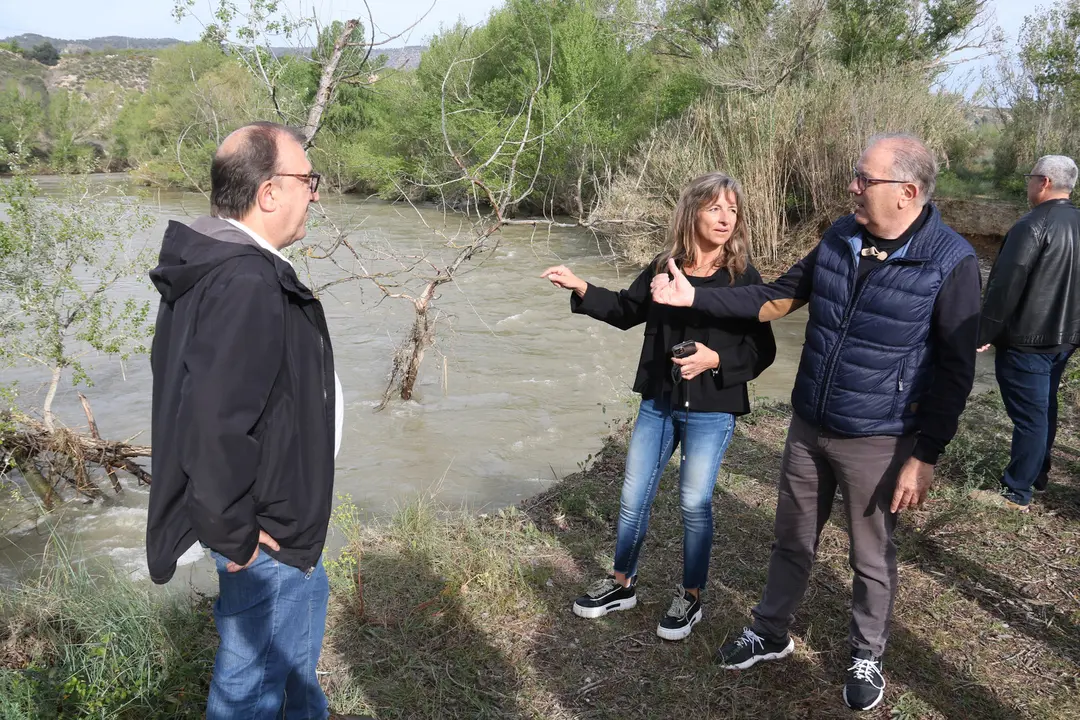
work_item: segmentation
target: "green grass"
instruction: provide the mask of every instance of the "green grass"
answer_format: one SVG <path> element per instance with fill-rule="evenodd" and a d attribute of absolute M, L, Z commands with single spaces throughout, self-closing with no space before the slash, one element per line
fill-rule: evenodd
<path fill-rule="evenodd" d="M 952 199 L 979 199 L 1011 203 L 1025 203 L 1026 199 L 1023 184 L 1018 186 L 1014 183 L 1004 187 L 997 183 L 990 173 L 959 173 L 949 170 L 944 170 L 938 175 L 935 193 L 937 197 Z"/>
<path fill-rule="evenodd" d="M 441 509 L 431 497 L 415 501 L 381 524 L 365 524 L 349 501 L 338 504 L 333 523 L 346 548 L 327 563 L 333 594 L 320 672 L 334 709 L 386 718 L 736 718 L 849 718 L 838 689 L 845 669 L 850 589 L 845 520 L 839 503 L 822 535 L 815 573 L 793 629 L 798 649 L 791 659 L 740 673 L 721 672 L 709 661 L 715 648 L 741 630 L 765 580 L 776 495 L 775 483 L 790 410 L 773 403 L 740 422 L 719 479 L 714 502 L 716 532 L 704 620 L 683 643 L 665 643 L 654 632 L 680 574 L 682 534 L 673 466 L 662 479 L 640 568 L 639 608 L 591 622 L 573 616 L 568 606 L 586 583 L 610 567 L 628 427 L 620 424 L 592 464 L 519 507 L 479 516 Z M 939 466 L 937 483 L 926 508 L 902 515 L 899 531 L 901 585 L 885 667 L 889 685 L 883 705 L 863 716 L 873 720 L 1074 718 L 1080 715 L 1080 499 L 1076 395 L 1080 378 L 1070 377 L 1065 386 L 1059 451 L 1050 489 L 1025 517 L 977 505 L 966 497 L 971 488 L 993 487 L 1007 457 L 1008 425 L 996 393 L 973 397 L 956 440 Z M 5 602 L 0 649 L 0 718 L 77 717 L 199 717 L 216 641 L 205 599 L 172 604 L 114 577 L 71 570 L 65 565 Z"/>
<path fill-rule="evenodd" d="M 216 643 L 207 598 L 167 600 L 103 567 L 92 571 L 87 564 L 75 561 L 67 549 L 60 547 L 47 560 L 50 568 L 37 580 L 4 597 L 0 605 L 0 718 L 11 720 L 80 717 L 125 718 L 170 717 L 201 717 Z"/>

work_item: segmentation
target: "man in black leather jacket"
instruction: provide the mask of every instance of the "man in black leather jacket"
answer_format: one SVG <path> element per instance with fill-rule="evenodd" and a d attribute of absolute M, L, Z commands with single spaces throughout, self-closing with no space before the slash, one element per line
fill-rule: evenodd
<path fill-rule="evenodd" d="M 1001 480 L 1005 508 L 1026 512 L 1034 490 L 1046 489 L 1057 422 L 1057 390 L 1070 354 L 1080 345 L 1080 211 L 1068 200 L 1077 180 L 1077 166 L 1071 158 L 1050 154 L 1039 159 L 1027 178 L 1027 195 L 1033 209 L 1019 220 L 1008 232 L 987 283 L 980 329 L 980 352 L 994 345 L 996 374 L 1005 406 L 1014 425 L 1010 461 Z"/>

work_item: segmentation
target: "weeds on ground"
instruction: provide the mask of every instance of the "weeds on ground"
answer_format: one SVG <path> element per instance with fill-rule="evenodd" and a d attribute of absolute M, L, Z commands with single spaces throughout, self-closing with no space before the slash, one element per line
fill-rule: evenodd
<path fill-rule="evenodd" d="M 43 574 L 36 581 L 6 593 L 0 603 L 0 719 L 28 719 L 91 717 L 114 718 L 198 718 L 204 709 L 216 639 L 210 618 L 210 604 L 208 598 L 166 598 L 121 576 L 108 566 L 75 561 L 70 549 L 53 540 L 51 554 L 45 558 Z"/>

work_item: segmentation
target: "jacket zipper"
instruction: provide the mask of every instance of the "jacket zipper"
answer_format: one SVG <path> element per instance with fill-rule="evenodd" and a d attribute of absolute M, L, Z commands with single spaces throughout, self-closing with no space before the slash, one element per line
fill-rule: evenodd
<path fill-rule="evenodd" d="M 336 432 L 334 418 L 329 416 L 327 404 L 328 400 L 326 365 L 326 361 L 325 338 L 328 333 L 324 315 L 321 308 L 321 304 L 315 304 L 316 329 L 319 334 L 320 348 L 320 373 L 323 395 L 324 415 L 329 421 L 330 427 L 331 447 L 334 443 L 334 435 Z"/>

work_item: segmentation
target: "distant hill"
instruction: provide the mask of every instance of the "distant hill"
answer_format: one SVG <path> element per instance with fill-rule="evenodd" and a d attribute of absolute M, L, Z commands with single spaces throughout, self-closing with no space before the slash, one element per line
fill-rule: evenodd
<path fill-rule="evenodd" d="M 414 70 L 419 66 L 421 55 L 428 48 L 425 46 L 406 46 L 399 48 L 378 48 L 374 49 L 372 54 L 377 57 L 379 55 L 386 55 L 387 59 L 386 64 L 387 67 L 396 68 L 404 70 Z"/>
<path fill-rule="evenodd" d="M 11 78 L 22 86 L 40 91 L 58 89 L 83 91 L 88 80 L 97 79 L 114 82 L 125 88 L 144 92 L 148 89 L 154 51 L 184 43 L 172 38 L 139 38 L 123 36 L 110 36 L 87 39 L 69 40 L 29 33 L 5 39 L 17 43 L 21 48 L 28 49 L 43 42 L 51 42 L 63 55 L 58 66 L 47 67 L 0 49 L 0 88 Z M 408 46 L 399 48 L 375 48 L 373 57 L 386 56 L 385 67 L 403 70 L 417 69 L 424 46 Z M 308 48 L 272 48 L 275 55 L 307 54 Z M 101 53 L 106 50 L 127 51 L 146 51 L 146 55 L 136 52 Z"/>
<path fill-rule="evenodd" d="M 89 51 L 96 52 L 107 50 L 158 50 L 181 44 L 182 41 L 172 38 L 141 38 L 122 36 L 110 36 L 71 40 L 55 38 L 32 33 L 26 33 L 18 36 L 4 38 L 1 42 L 14 42 L 24 49 L 29 49 L 44 42 L 49 42 L 63 54 L 77 54 Z M 418 68 L 421 55 L 427 46 L 414 45 L 396 48 L 374 48 L 372 56 L 387 55 L 387 67 L 405 70 L 412 70 Z M 310 48 L 274 47 L 271 51 L 277 55 L 307 54 Z"/>
<path fill-rule="evenodd" d="M 4 42 L 14 41 L 23 49 L 29 49 L 43 42 L 49 42 L 61 52 L 77 52 L 85 50 L 96 51 L 101 51 L 109 49 L 120 50 L 132 49 L 155 50 L 170 47 L 181 43 L 181 41 L 173 38 L 138 38 L 123 36 L 109 36 L 86 39 L 70 40 L 49 37 L 31 33 L 27 33 L 17 36 L 5 38 Z"/>

